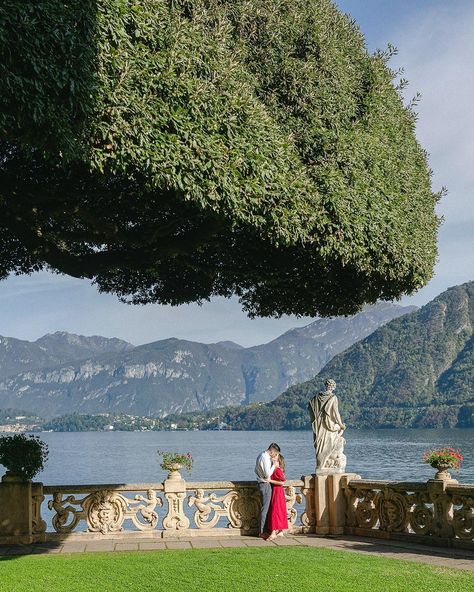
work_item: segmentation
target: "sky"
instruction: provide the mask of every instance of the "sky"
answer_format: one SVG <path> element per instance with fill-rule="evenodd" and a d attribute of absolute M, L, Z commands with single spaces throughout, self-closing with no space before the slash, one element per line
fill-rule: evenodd
<path fill-rule="evenodd" d="M 405 92 L 407 103 L 418 91 L 423 96 L 416 109 L 418 113 L 417 137 L 429 154 L 429 163 L 434 172 L 433 187 L 435 191 L 447 186 L 448 194 L 439 205 L 437 212 L 445 218 L 439 233 L 439 257 L 434 276 L 427 286 L 411 297 L 403 297 L 400 304 L 421 306 L 449 287 L 474 279 L 474 207 L 471 194 L 474 183 L 474 70 L 471 63 L 474 52 L 474 2 L 469 0 L 336 0 L 336 6 L 356 19 L 365 37 L 369 51 L 386 47 L 389 42 L 399 50 L 391 63 L 393 68 L 404 67 L 404 76 L 410 83 Z M 203 304 L 174 307 L 156 305 L 132 306 L 120 303 L 113 295 L 99 294 L 88 281 L 43 272 L 29 276 L 11 277 L 0 283 L 0 335 L 34 340 L 45 334 L 57 331 L 122 338 L 136 345 L 173 337 L 209 343 L 225 340 L 232 340 L 245 346 L 267 342 L 292 327 L 311 323 L 311 318 L 249 319 L 242 311 L 237 300 L 217 298 Z"/>

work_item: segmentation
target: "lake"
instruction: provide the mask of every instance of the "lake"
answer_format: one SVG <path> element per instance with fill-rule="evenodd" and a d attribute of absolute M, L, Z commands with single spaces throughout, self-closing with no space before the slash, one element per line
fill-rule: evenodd
<path fill-rule="evenodd" d="M 159 432 L 97 432 L 63 433 L 50 432 L 37 434 L 49 445 L 50 454 L 45 470 L 35 479 L 48 485 L 69 484 L 143 483 L 162 481 L 166 475 L 159 467 L 157 449 L 192 453 L 195 461 L 191 478 L 183 471 L 183 476 L 194 481 L 219 480 L 250 480 L 254 478 L 253 469 L 256 456 L 274 440 L 280 445 L 287 462 L 287 479 L 293 479 L 314 472 L 315 462 L 311 431 L 254 431 L 248 432 L 234 431 L 163 431 Z M 448 445 L 460 449 L 465 459 L 460 473 L 451 472 L 461 483 L 474 483 L 474 429 L 406 430 L 359 430 L 347 429 L 346 438 L 347 471 L 360 474 L 363 478 L 424 481 L 434 476 L 435 470 L 422 462 L 421 456 L 428 448 Z"/>

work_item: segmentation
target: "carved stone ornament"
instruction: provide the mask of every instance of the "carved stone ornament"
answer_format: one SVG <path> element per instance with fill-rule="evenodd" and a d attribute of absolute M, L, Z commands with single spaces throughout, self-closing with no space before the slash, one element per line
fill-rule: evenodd
<path fill-rule="evenodd" d="M 385 532 L 382 536 L 425 537 L 444 539 L 471 544 L 474 538 L 474 486 L 461 485 L 445 480 L 431 480 L 426 483 L 363 480 L 358 476 L 325 476 L 311 475 L 297 481 L 291 481 L 284 487 L 288 520 L 292 531 L 328 533 L 331 527 L 348 529 L 358 534 L 362 531 L 369 535 L 371 530 L 376 529 Z M 78 490 L 86 492 L 82 498 L 69 494 L 75 486 L 44 487 L 39 483 L 29 492 L 32 532 L 37 539 L 48 540 L 47 523 L 40 517 L 45 496 L 52 496 L 47 505 L 53 512 L 51 520 L 55 533 L 70 534 L 82 523 L 88 532 L 111 536 L 125 529 L 126 520 L 130 520 L 136 529 L 147 531 L 159 528 L 176 531 L 190 529 L 190 517 L 200 531 L 222 527 L 248 532 L 257 531 L 261 506 L 261 497 L 256 484 L 249 482 L 224 482 L 194 483 L 189 486 L 181 479 L 166 479 L 163 485 L 137 486 L 106 486 L 91 492 L 86 486 L 78 486 Z M 341 523 L 331 525 L 323 522 L 331 512 Z M 157 508 L 164 505 L 167 513 L 161 523 Z M 305 507 L 300 517 L 298 505 L 304 503 Z M 129 498 L 122 494 L 132 491 L 137 494 Z M 183 508 L 187 499 L 187 507 L 187 516 Z"/>
<path fill-rule="evenodd" d="M 409 514 L 409 524 L 414 533 L 418 535 L 428 535 L 432 532 L 433 518 L 434 518 L 433 509 L 429 496 L 426 492 L 418 492 L 410 496 L 411 510 Z"/>
<path fill-rule="evenodd" d="M 300 519 L 303 526 L 307 528 L 315 527 L 316 523 L 315 505 L 314 482 L 314 477 L 309 478 L 305 477 L 305 482 L 304 486 L 300 488 L 300 491 L 305 500 L 305 508 L 302 514 Z"/>
<path fill-rule="evenodd" d="M 259 518 L 261 505 L 261 497 L 259 492 L 256 488 L 244 487 L 235 489 L 236 495 L 231 498 L 229 509 L 229 516 L 231 525 L 242 530 L 247 531 L 257 528 L 259 522 Z"/>
<path fill-rule="evenodd" d="M 75 528 L 81 519 L 85 519 L 85 513 L 82 508 L 82 504 L 86 498 L 77 501 L 74 495 L 68 495 L 64 500 L 62 492 L 57 492 L 53 494 L 52 499 L 48 501 L 48 508 L 56 512 L 52 519 L 52 525 L 56 532 L 64 534 L 72 532 Z M 81 506 L 81 510 L 76 509 L 72 504 Z"/>
<path fill-rule="evenodd" d="M 194 523 L 199 529 L 208 528 L 214 528 L 222 517 L 229 518 L 229 507 L 231 499 L 235 493 L 231 491 L 223 495 L 219 495 L 212 493 L 206 496 L 203 489 L 197 489 L 194 494 L 189 496 L 188 503 L 189 507 L 195 506 L 196 510 L 194 514 Z M 228 526 L 231 525 L 229 520 Z"/>
<path fill-rule="evenodd" d="M 474 497 L 466 495 L 458 495 L 453 496 L 453 505 L 458 507 L 454 509 L 452 523 L 455 536 L 465 540 L 474 540 Z"/>
<path fill-rule="evenodd" d="M 291 486 L 285 487 L 285 495 L 287 511 L 288 521 L 289 525 L 293 525 L 296 521 L 297 517 L 297 511 L 294 507 L 295 503 L 302 503 L 302 495 L 296 492 L 295 488 Z"/>
<path fill-rule="evenodd" d="M 147 496 L 135 495 L 134 499 L 130 499 L 124 496 L 119 492 L 104 489 L 92 493 L 81 499 L 76 499 L 74 495 L 68 495 L 64 500 L 62 492 L 56 492 L 48 503 L 48 508 L 56 512 L 52 519 L 53 528 L 56 532 L 64 534 L 72 532 L 81 520 L 86 520 L 88 532 L 100 532 L 104 534 L 121 531 L 125 520 L 131 520 L 139 530 L 150 530 L 157 527 L 159 518 L 155 510 L 156 506 L 162 506 L 163 502 L 152 489 L 147 490 Z"/>
<path fill-rule="evenodd" d="M 355 511 L 356 525 L 361 528 L 372 528 L 379 522 L 378 505 L 379 492 L 369 489 L 366 490 L 357 488 L 354 493 L 354 497 L 359 500 L 356 506 Z"/>
<path fill-rule="evenodd" d="M 156 506 L 163 506 L 163 500 L 156 495 L 156 492 L 152 489 L 148 489 L 146 498 L 138 493 L 133 500 L 128 500 L 129 510 L 127 513 L 135 526 L 140 530 L 151 530 L 157 528 L 159 517 L 155 510 Z M 135 504 L 137 507 L 132 509 Z"/>
<path fill-rule="evenodd" d="M 390 532 L 406 532 L 409 519 L 408 511 L 407 496 L 406 492 L 397 492 L 389 488 L 385 488 L 379 495 L 377 501 L 378 511 L 380 522 L 380 529 Z"/>
<path fill-rule="evenodd" d="M 127 508 L 127 504 L 122 495 L 109 490 L 100 490 L 86 498 L 83 505 L 87 518 L 88 530 L 91 532 L 100 532 L 104 534 L 121 531 L 125 515 Z"/>
<path fill-rule="evenodd" d="M 440 488 L 436 490 L 431 488 L 430 497 L 433 503 L 434 517 L 431 531 L 434 536 L 449 538 L 453 537 L 454 531 L 452 522 L 453 508 L 452 497 L 443 489 Z M 431 483 L 435 483 L 434 479 Z"/>
<path fill-rule="evenodd" d="M 206 496 L 203 489 L 197 489 L 194 495 L 189 497 L 188 504 L 190 507 L 195 506 L 194 521 L 197 527 L 201 529 L 206 528 L 212 528 L 216 526 L 221 518 L 227 518 L 227 528 L 238 528 L 247 531 L 257 527 L 261 503 L 259 492 L 254 488 L 239 488 L 230 491 L 222 495 L 215 493 Z"/>
<path fill-rule="evenodd" d="M 180 530 L 189 528 L 190 522 L 184 512 L 183 503 L 186 496 L 186 491 L 180 492 L 169 492 L 164 494 L 168 502 L 168 513 L 163 520 L 163 528 L 167 530 Z"/>
<path fill-rule="evenodd" d="M 47 530 L 47 525 L 45 521 L 41 518 L 41 505 L 45 498 L 45 496 L 40 493 L 32 492 L 32 533 L 37 534 L 43 533 Z"/>

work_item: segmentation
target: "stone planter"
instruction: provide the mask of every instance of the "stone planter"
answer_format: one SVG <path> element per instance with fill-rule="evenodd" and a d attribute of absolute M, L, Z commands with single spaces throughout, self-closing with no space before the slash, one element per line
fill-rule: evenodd
<path fill-rule="evenodd" d="M 29 482 L 32 480 L 27 479 L 22 475 L 21 474 L 10 471 L 7 470 L 3 476 L 2 477 L 2 482 L 9 483 L 20 483 Z"/>
<path fill-rule="evenodd" d="M 181 475 L 179 472 L 183 467 L 183 465 L 179 463 L 172 463 L 168 465 L 167 470 L 169 470 L 168 477 L 168 479 L 173 480 L 175 480 L 182 479 Z"/>
<path fill-rule="evenodd" d="M 437 461 L 430 464 L 434 468 L 438 470 L 434 478 L 436 480 L 453 480 L 448 470 L 453 467 L 448 463 L 444 463 Z"/>

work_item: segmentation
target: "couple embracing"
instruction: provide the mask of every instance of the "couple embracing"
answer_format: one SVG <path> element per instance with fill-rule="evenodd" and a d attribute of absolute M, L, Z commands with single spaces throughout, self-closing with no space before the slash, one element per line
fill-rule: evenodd
<path fill-rule="evenodd" d="M 280 447 L 275 443 L 271 443 L 268 448 L 257 457 L 255 471 L 259 488 L 262 498 L 262 505 L 259 536 L 266 540 L 273 540 L 278 536 L 284 536 L 282 531 L 288 529 L 288 522 L 285 493 L 283 485 L 286 479 L 284 472 L 285 466 L 284 458 L 280 451 Z"/>

